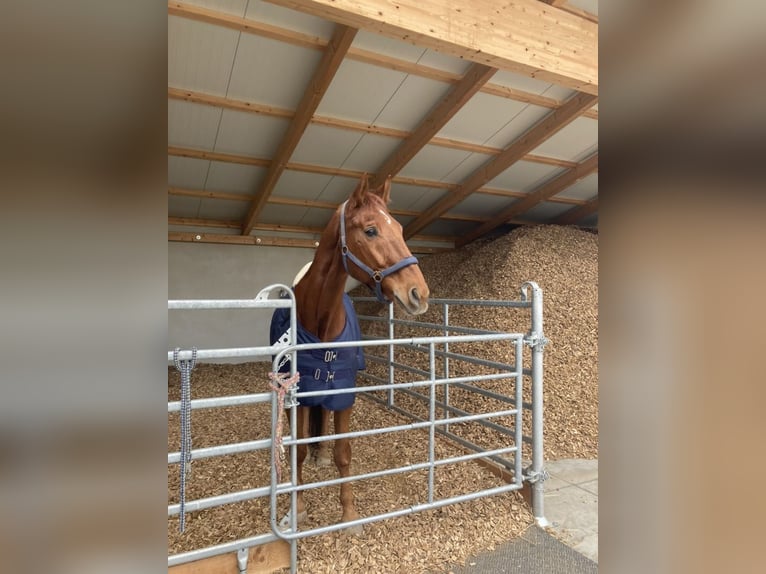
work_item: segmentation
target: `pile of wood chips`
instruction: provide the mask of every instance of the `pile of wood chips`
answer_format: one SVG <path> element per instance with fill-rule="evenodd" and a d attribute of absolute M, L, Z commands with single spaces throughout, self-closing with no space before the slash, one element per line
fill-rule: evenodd
<path fill-rule="evenodd" d="M 544 327 L 550 342 L 545 348 L 544 402 L 545 459 L 596 458 L 598 442 L 597 338 L 598 334 L 598 235 L 569 227 L 543 226 L 520 228 L 503 237 L 473 243 L 460 250 L 421 257 L 421 267 L 435 298 L 519 300 L 522 282 L 536 281 L 544 291 Z M 510 493 L 366 525 L 362 536 L 356 538 L 341 531 L 299 541 L 299 573 L 339 572 L 446 572 L 450 566 L 520 535 L 534 520 L 519 493 Z M 168 553 L 187 551 L 269 531 L 267 499 L 259 499 L 188 514 L 185 534 L 178 534 L 178 516 L 168 519 Z M 258 452 L 193 462 L 187 485 L 187 500 L 269 484 L 269 452 Z M 192 412 L 193 448 L 269 437 L 270 406 L 265 405 Z M 353 439 L 353 475 L 426 460 L 428 439 L 424 431 L 413 431 Z M 354 483 L 358 511 L 363 517 L 425 502 L 427 474 L 423 471 Z M 198 365 L 192 373 L 192 398 L 268 391 L 268 363 L 247 363 L 236 365 Z M 473 462 L 438 467 L 435 480 L 436 497 L 446 497 L 501 485 L 501 480 Z M 529 327 L 529 310 L 507 309 L 480 314 L 476 308 L 450 309 L 450 323 L 508 332 L 526 332 Z M 309 512 L 307 527 L 336 523 L 341 517 L 337 486 L 305 493 Z M 368 400 L 358 398 L 352 420 L 352 430 L 383 427 L 411 422 Z M 472 413 L 503 409 L 498 401 L 452 389 L 449 402 Z M 508 344 L 491 344 L 450 350 L 512 363 L 513 358 Z M 488 448 L 507 445 L 478 425 L 465 424 L 450 430 Z M 326 480 L 338 475 L 334 467 L 304 466 L 306 481 Z M 178 503 L 178 465 L 168 465 L 168 503 Z M 177 452 L 180 443 L 178 415 L 169 415 L 168 449 Z M 437 458 L 464 454 L 464 450 L 448 441 L 437 439 Z M 175 369 L 169 369 L 168 400 L 178 400 L 180 380 Z M 476 366 L 455 362 L 451 367 L 452 375 L 476 373 Z M 416 412 L 425 407 L 409 397 L 397 397 L 397 403 Z M 384 315 L 385 311 L 377 304 L 357 305 L 359 313 Z M 420 320 L 440 323 L 442 310 L 434 306 Z M 508 394 L 508 383 L 491 383 L 483 387 Z M 280 499 L 280 517 L 289 501 Z M 397 381 L 407 380 L 407 374 L 396 374 Z M 525 366 L 529 366 L 529 351 L 524 352 Z M 423 365 L 421 356 L 409 363 Z M 527 381 L 524 400 L 529 400 Z M 368 361 L 369 371 L 377 369 Z"/>

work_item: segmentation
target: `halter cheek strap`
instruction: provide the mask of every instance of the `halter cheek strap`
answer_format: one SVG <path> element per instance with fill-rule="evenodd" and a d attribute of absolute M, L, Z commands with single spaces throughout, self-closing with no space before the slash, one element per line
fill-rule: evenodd
<path fill-rule="evenodd" d="M 382 303 L 391 303 L 382 292 L 381 285 L 383 279 L 392 274 L 409 265 L 418 264 L 417 258 L 413 256 L 406 257 L 393 265 L 383 270 L 373 270 L 352 253 L 348 248 L 346 243 L 345 222 L 345 212 L 347 201 L 341 205 L 340 220 L 340 233 L 342 258 L 345 270 L 349 274 L 347 259 L 351 259 L 354 264 L 361 269 L 371 277 L 375 283 L 375 287 L 374 291 L 378 300 Z"/>

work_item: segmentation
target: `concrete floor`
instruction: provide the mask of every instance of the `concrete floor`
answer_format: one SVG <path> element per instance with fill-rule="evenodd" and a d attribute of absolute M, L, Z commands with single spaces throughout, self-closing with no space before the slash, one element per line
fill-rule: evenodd
<path fill-rule="evenodd" d="M 577 460 L 570 459 L 546 462 L 545 467 L 550 477 L 544 482 L 545 492 L 544 513 L 550 524 L 549 531 L 560 541 L 594 561 L 598 563 L 598 460 Z"/>
<path fill-rule="evenodd" d="M 545 482 L 544 514 L 549 524 L 544 530 L 536 526 L 531 527 L 521 536 L 498 547 L 494 550 L 470 557 L 463 565 L 451 567 L 448 574 L 596 574 L 598 569 L 598 460 L 569 460 L 547 461 L 544 466 L 550 477 Z"/>

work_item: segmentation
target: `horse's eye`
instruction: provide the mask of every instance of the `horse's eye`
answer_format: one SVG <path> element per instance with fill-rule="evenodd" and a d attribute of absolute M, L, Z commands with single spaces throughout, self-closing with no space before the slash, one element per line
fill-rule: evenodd
<path fill-rule="evenodd" d="M 365 234 L 369 237 L 373 237 L 377 236 L 378 232 L 376 227 L 370 227 L 364 230 Z"/>

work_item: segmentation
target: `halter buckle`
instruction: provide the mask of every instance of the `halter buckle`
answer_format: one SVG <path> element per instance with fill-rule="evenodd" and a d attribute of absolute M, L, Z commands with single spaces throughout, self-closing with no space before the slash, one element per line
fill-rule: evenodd
<path fill-rule="evenodd" d="M 380 271 L 374 271 L 372 275 L 372 279 L 377 283 L 381 283 L 383 279 L 383 277 Z"/>

